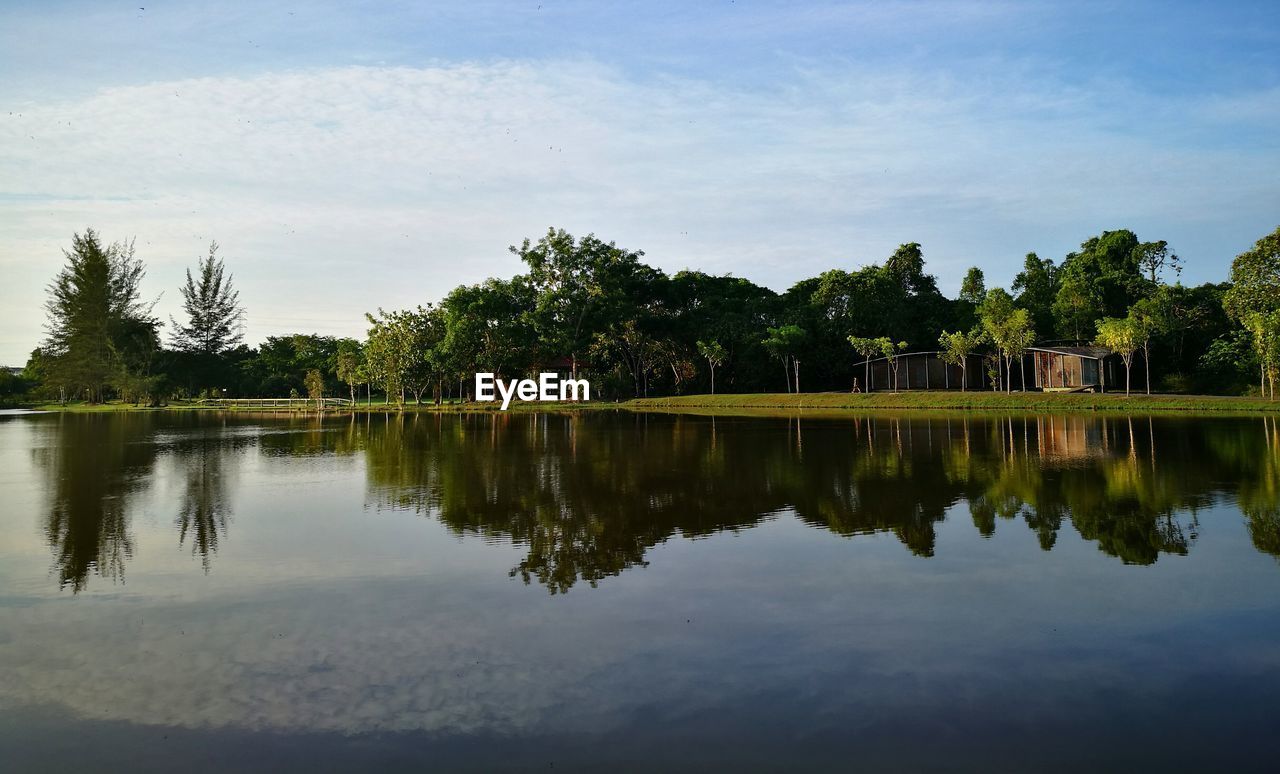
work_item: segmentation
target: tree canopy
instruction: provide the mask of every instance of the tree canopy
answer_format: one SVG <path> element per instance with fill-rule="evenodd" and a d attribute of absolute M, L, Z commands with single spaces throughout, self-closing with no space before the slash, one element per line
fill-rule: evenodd
<path fill-rule="evenodd" d="M 487 371 L 513 377 L 551 370 L 592 378 L 593 395 L 610 398 L 704 390 L 748 392 L 777 390 L 777 364 L 783 365 L 786 390 L 829 390 L 868 385 L 872 358 L 887 357 L 894 372 L 908 341 L 918 349 L 937 345 L 949 361 L 966 368 L 969 355 L 990 355 L 1001 386 L 1011 390 L 1032 342 L 1081 344 L 1105 339 L 1099 321 L 1132 320 L 1152 383 L 1175 389 L 1243 390 L 1245 366 L 1264 387 L 1280 367 L 1271 343 L 1280 338 L 1280 228 L 1234 260 L 1229 283 L 1183 286 L 1178 280 L 1182 261 L 1165 240 L 1144 241 L 1127 228 L 1092 235 L 1059 261 L 1027 252 L 1020 271 L 1002 288 L 979 266 L 968 269 L 954 299 L 945 296 L 927 269 L 925 248 L 905 241 L 880 262 L 848 261 L 777 292 L 740 277 L 685 270 L 670 274 L 643 262 L 644 253 L 589 234 L 581 237 L 553 228 L 510 249 L 524 267 L 521 273 L 458 286 L 440 298 L 370 314 L 363 341 L 303 333 L 270 337 L 253 347 L 241 341 L 245 314 L 215 242 L 182 284 L 183 321 L 172 320 L 167 349 L 160 348 L 157 321 L 140 295 L 144 268 L 131 243 L 103 244 L 94 230 L 74 235 L 65 266 L 49 286 L 49 335 L 32 356 L 23 388 L 63 397 L 243 395 L 309 394 L 308 373 L 319 372 L 326 394 L 378 393 L 383 401 L 467 399 L 473 372 Z"/>

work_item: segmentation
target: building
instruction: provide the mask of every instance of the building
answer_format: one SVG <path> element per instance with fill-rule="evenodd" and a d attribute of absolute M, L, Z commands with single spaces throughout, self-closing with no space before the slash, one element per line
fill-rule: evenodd
<path fill-rule="evenodd" d="M 979 355 L 970 355 L 965 369 L 944 362 L 939 351 L 902 353 L 896 357 L 897 365 L 895 373 L 887 358 L 878 358 L 858 364 L 853 375 L 858 381 L 858 389 L 865 392 L 895 389 L 895 375 L 897 390 L 958 390 L 962 389 L 979 390 L 984 389 L 984 375 L 983 358 Z"/>
<path fill-rule="evenodd" d="M 1047 346 L 1028 347 L 1021 359 L 1014 358 L 1008 378 L 1013 391 L 1025 389 L 1047 391 L 1090 391 L 1123 390 L 1125 386 L 1125 368 L 1120 356 L 1106 348 L 1094 346 Z M 877 358 L 867 361 L 857 364 L 853 373 L 860 391 L 960 390 L 964 381 L 964 390 L 980 390 L 992 388 L 986 377 L 986 364 L 982 355 L 969 355 L 966 372 L 958 366 L 946 364 L 938 351 L 904 353 L 897 356 L 896 375 L 887 358 Z M 1145 389 L 1145 374 L 1140 353 L 1136 353 L 1130 375 L 1132 389 Z M 1001 359 L 1002 372 L 1007 364 Z"/>
<path fill-rule="evenodd" d="M 1124 390 L 1126 385 L 1125 368 L 1121 357 L 1107 348 L 1095 346 L 1036 346 L 1028 349 L 1024 356 L 1028 370 L 1035 376 L 1029 380 L 1036 389 L 1048 391 L 1089 391 Z M 1133 365 L 1129 376 L 1131 388 L 1145 388 L 1145 369 L 1141 366 L 1141 353 L 1135 353 Z"/>

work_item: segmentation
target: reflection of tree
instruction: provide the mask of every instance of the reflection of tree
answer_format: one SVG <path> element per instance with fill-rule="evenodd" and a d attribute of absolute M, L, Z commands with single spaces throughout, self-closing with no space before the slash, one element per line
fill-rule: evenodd
<path fill-rule="evenodd" d="M 457 533 L 516 543 L 526 552 L 511 573 L 557 593 L 647 564 L 649 549 L 676 536 L 693 537 L 753 527 L 778 512 L 792 510 L 801 521 L 840 535 L 893 534 L 914 554 L 928 558 L 938 550 L 936 528 L 953 506 L 966 505 L 978 533 L 988 537 L 1017 519 L 1033 531 L 1042 550 L 1053 550 L 1066 524 L 1107 554 L 1129 563 L 1150 564 L 1164 554 L 1186 554 L 1197 540 L 1199 510 L 1229 497 L 1240 505 L 1256 548 L 1280 557 L 1280 433 L 1275 420 L 1158 420 L 1098 417 L 954 418 L 891 416 L 834 421 L 802 419 L 743 419 L 615 413 L 568 414 L 409 414 L 273 418 L 262 424 L 185 414 L 62 415 L 37 460 L 47 472 L 48 510 L 45 525 L 62 585 L 82 590 L 90 573 L 121 580 L 133 547 L 128 532 L 132 503 L 150 480 L 159 448 L 171 454 L 184 484 L 175 519 L 179 543 L 199 555 L 207 572 L 230 521 L 230 458 L 249 446 L 286 464 L 297 458 L 363 455 L 371 503 L 429 514 Z"/>
<path fill-rule="evenodd" d="M 1102 551 L 1130 563 L 1149 564 L 1165 553 L 1186 554 L 1197 535 L 1196 511 L 1223 496 L 1250 491 L 1243 481 L 1261 476 L 1271 484 L 1258 495 L 1274 505 L 1280 486 L 1280 472 L 1254 425 L 1235 422 L 1106 419 L 1091 417 L 949 419 L 893 417 L 859 418 L 846 422 L 611 414 L 582 415 L 403 415 L 374 421 L 365 431 L 369 491 L 375 503 L 434 515 L 457 533 L 513 541 L 528 552 L 511 573 L 559 593 L 584 580 L 591 584 L 645 562 L 648 549 L 677 535 L 690 537 L 751 527 L 778 511 L 791 508 L 802 521 L 847 536 L 888 531 L 916 555 L 931 556 L 936 549 L 936 526 L 951 507 L 965 500 L 978 531 L 990 536 L 1000 520 L 1022 519 L 1044 550 L 1052 550 L 1066 522 Z M 1251 521 L 1259 548 L 1279 533 L 1275 517 Z"/>
<path fill-rule="evenodd" d="M 303 413 L 299 412 L 282 417 L 278 414 L 264 414 L 269 422 L 262 427 L 256 439 L 261 454 L 268 457 L 295 458 L 333 455 L 346 456 L 356 453 L 362 443 L 367 425 L 374 420 L 368 414 L 362 417 L 355 414 L 332 416 L 316 413 Z"/>
<path fill-rule="evenodd" d="M 210 568 L 212 555 L 218 550 L 220 536 L 225 536 L 231 515 L 228 493 L 227 470 L 224 462 L 240 447 L 248 446 L 251 439 L 244 437 L 224 437 L 219 426 L 198 431 L 179 445 L 176 451 L 179 463 L 184 467 L 185 486 L 175 523 L 179 531 L 179 544 L 185 546 L 190 538 L 192 555 L 199 555 L 206 574 Z"/>
<path fill-rule="evenodd" d="M 593 583 L 644 562 L 647 549 L 679 532 L 691 536 L 750 526 L 760 520 L 763 493 L 742 483 L 764 480 L 763 461 L 743 445 L 734 459 L 725 458 L 726 448 L 701 421 L 628 415 L 604 422 L 561 415 L 480 415 L 443 416 L 437 415 L 390 419 L 375 427 L 368 440 L 370 488 L 381 504 L 435 513 L 453 531 L 509 540 L 527 547 L 527 555 L 511 573 L 546 585 L 553 593 L 566 590 L 579 581 Z M 743 466 L 731 474 L 735 462 Z"/>
<path fill-rule="evenodd" d="M 1063 522 L 1069 519 L 1083 538 L 1097 542 L 1101 550 L 1131 563 L 1150 564 L 1162 553 L 1185 553 L 1197 534 L 1196 509 L 1211 502 L 1219 483 L 1208 469 L 1190 470 L 1201 460 L 1198 455 L 1169 453 L 1159 466 L 1155 462 L 1155 450 L 1182 442 L 1188 430 L 1214 432 L 1212 422 L 1183 427 L 1143 420 L 1112 420 L 1065 416 L 994 419 L 987 423 L 982 438 L 969 437 L 962 465 L 953 465 L 953 478 L 968 482 L 967 496 L 975 524 L 985 537 L 994 533 L 997 515 L 1008 519 L 1021 515 L 1044 550 L 1052 550 Z M 1241 433 L 1237 425 L 1227 432 Z"/>
<path fill-rule="evenodd" d="M 802 520 L 846 536 L 890 531 L 916 555 L 932 557 L 935 547 L 935 524 L 944 519 L 946 509 L 956 501 L 956 491 L 947 480 L 945 468 L 937 463 L 942 450 L 940 429 L 936 438 L 929 425 L 894 418 L 856 419 L 852 429 L 808 422 L 804 432 L 811 452 L 802 462 L 789 460 L 786 469 L 790 477 L 784 493 Z"/>
<path fill-rule="evenodd" d="M 1263 449 L 1256 455 L 1259 459 L 1257 474 L 1241 481 L 1239 497 L 1240 507 L 1248 522 L 1247 526 L 1251 540 L 1258 550 L 1280 558 L 1280 428 L 1275 418 L 1264 418 L 1263 423 Z"/>
<path fill-rule="evenodd" d="M 60 416 L 50 446 L 37 451 L 37 459 L 47 472 L 48 509 L 44 531 L 54 551 L 60 586 L 79 591 L 85 587 L 90 572 L 109 579 L 124 581 L 125 562 L 131 556 L 133 545 L 128 533 L 131 500 L 146 487 L 155 461 L 155 447 L 147 441 L 154 423 L 149 415 L 124 415 L 64 414 Z"/>

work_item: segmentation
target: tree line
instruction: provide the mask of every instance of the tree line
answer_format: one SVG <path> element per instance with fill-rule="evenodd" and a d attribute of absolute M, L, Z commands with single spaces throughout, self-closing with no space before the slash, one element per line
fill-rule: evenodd
<path fill-rule="evenodd" d="M 1150 384 L 1169 391 L 1239 393 L 1251 386 L 1271 394 L 1280 368 L 1280 227 L 1233 260 L 1228 281 L 1186 287 L 1179 280 L 1183 262 L 1165 241 L 1144 242 L 1126 228 L 1095 235 L 1058 261 L 1031 253 L 1006 287 L 988 287 L 982 268 L 969 268 L 956 299 L 941 293 L 917 243 L 902 244 L 882 262 L 851 270 L 831 269 L 779 293 L 743 278 L 686 270 L 668 274 L 643 262 L 644 254 L 589 235 L 578 238 L 559 228 L 510 248 L 526 268 L 520 275 L 457 287 L 441 299 L 406 310 L 378 310 L 367 315 L 368 334 L 361 340 L 303 333 L 269 337 L 255 348 L 243 342 L 244 307 L 214 243 L 180 287 L 183 315 L 165 327 L 141 291 L 146 270 L 131 241 L 107 243 L 92 229 L 73 236 L 63 266 L 48 288 L 46 336 L 20 376 L 4 375 L 0 395 L 100 401 L 110 398 L 151 403 L 202 396 L 265 397 L 336 395 L 399 403 L 467 399 L 472 374 L 480 370 L 510 377 L 554 369 L 592 380 L 594 395 L 611 398 L 713 391 L 747 392 L 849 390 L 865 383 L 869 359 L 885 357 L 896 373 L 896 357 L 910 351 L 940 351 L 943 358 L 967 370 L 972 355 L 983 355 L 985 377 L 993 389 L 1012 389 L 1023 351 L 1035 342 L 1096 343 L 1120 353 L 1127 371 L 1141 352 Z"/>

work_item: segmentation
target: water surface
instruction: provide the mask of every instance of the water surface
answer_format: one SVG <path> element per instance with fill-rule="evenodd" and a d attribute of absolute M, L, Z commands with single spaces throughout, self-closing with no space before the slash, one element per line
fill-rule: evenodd
<path fill-rule="evenodd" d="M 17 770 L 115 769 L 689 769 L 994 770 L 1271 769 L 1274 708 L 1280 705 L 1280 436 L 1273 419 L 1038 417 L 719 418 L 640 414 L 285 417 L 180 413 L 49 415 L 0 417 L 0 759 Z"/>

